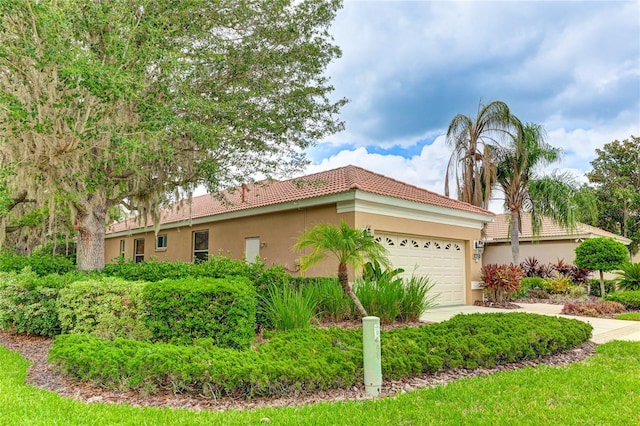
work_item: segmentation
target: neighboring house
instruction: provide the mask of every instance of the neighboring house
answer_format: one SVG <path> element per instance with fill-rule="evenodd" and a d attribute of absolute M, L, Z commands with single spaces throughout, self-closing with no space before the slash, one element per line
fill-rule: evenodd
<path fill-rule="evenodd" d="M 611 233 L 602 229 L 581 223 L 577 224 L 576 229 L 567 231 L 561 227 L 550 218 L 544 218 L 541 231 L 537 237 L 533 236 L 531 225 L 531 218 L 529 214 L 522 214 L 522 232 L 519 239 L 520 243 L 519 258 L 521 262 L 527 258 L 534 257 L 542 264 L 555 263 L 560 259 L 564 260 L 566 263 L 573 264 L 575 257 L 575 248 L 586 239 L 601 237 L 612 237 L 626 245 L 631 243 L 630 239 Z M 487 225 L 485 247 L 482 260 L 484 264 L 496 263 L 501 264 L 510 264 L 512 260 L 509 232 L 509 214 L 500 214 L 495 216 L 495 221 Z"/>
<path fill-rule="evenodd" d="M 231 192 L 223 191 L 224 201 L 210 195 L 194 197 L 190 206 L 186 204 L 162 210 L 160 231 L 155 236 L 152 225 L 143 226 L 132 220 L 111 225 L 107 231 L 105 253 L 106 261 L 111 261 L 119 256 L 140 261 L 149 259 L 190 261 L 220 254 L 251 261 L 258 257 L 267 265 L 280 264 L 293 274 L 299 273 L 298 259 L 301 253 L 294 253 L 291 248 L 303 231 L 320 222 L 336 224 L 343 220 L 353 227 L 369 229 L 380 243 L 388 249 L 393 266 L 405 268 L 405 274 L 428 274 L 436 284 L 440 304 L 470 304 L 481 297 L 481 290 L 471 290 L 472 280 L 479 280 L 480 270 L 479 254 L 474 248 L 474 242 L 480 240 L 482 227 L 493 220 L 493 213 L 352 165 L 290 180 L 244 185 Z M 307 271 L 309 276 L 336 276 L 338 263 L 329 259 Z"/>

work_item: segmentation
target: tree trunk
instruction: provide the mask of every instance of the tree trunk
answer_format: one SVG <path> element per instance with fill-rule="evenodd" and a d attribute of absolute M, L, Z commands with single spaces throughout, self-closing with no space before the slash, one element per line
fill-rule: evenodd
<path fill-rule="evenodd" d="M 346 264 L 339 264 L 338 276 L 339 282 L 344 292 L 350 297 L 354 304 L 359 314 L 363 317 L 369 316 L 367 312 L 353 291 L 348 281 L 348 275 L 347 268 Z"/>
<path fill-rule="evenodd" d="M 604 279 L 603 270 L 601 270 L 599 271 L 600 275 L 600 284 L 601 294 L 601 298 L 604 298 L 605 294 L 605 288 Z"/>
<path fill-rule="evenodd" d="M 512 210 L 510 213 L 510 240 L 513 265 L 519 265 L 519 222 L 520 212 L 516 210 Z"/>
<path fill-rule="evenodd" d="M 107 207 L 104 203 L 99 202 L 99 197 L 94 196 L 90 202 L 84 205 L 82 209 L 76 209 L 75 218 L 75 227 L 78 232 L 77 249 L 77 269 L 84 271 L 100 270 L 104 268 L 105 262 L 105 254 L 104 250 L 106 227 L 106 219 Z"/>

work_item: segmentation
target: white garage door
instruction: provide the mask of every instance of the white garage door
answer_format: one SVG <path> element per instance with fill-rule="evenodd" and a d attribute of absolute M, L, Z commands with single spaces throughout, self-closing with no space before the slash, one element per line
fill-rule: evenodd
<path fill-rule="evenodd" d="M 389 252 L 389 258 L 394 268 L 401 268 L 405 270 L 403 276 L 408 277 L 412 275 L 429 275 L 431 282 L 435 282 L 434 292 L 439 295 L 435 302 L 439 305 L 453 305 L 465 303 L 465 272 L 464 267 L 465 261 L 464 244 L 460 241 L 443 240 L 402 235 L 384 234 L 376 234 L 376 240 L 382 244 Z"/>

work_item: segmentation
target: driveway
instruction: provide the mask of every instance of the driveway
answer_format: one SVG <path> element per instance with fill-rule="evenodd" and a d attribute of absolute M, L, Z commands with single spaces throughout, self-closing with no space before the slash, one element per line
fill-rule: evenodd
<path fill-rule="evenodd" d="M 598 318 L 564 315 L 560 314 L 563 305 L 558 305 L 539 303 L 533 304 L 521 303 L 517 303 L 523 309 L 509 310 L 466 305 L 462 306 L 453 306 L 439 307 L 428 310 L 421 318 L 422 321 L 433 322 L 438 322 L 446 320 L 457 314 L 463 314 L 497 312 L 524 312 L 555 316 L 576 319 L 589 323 L 593 326 L 592 341 L 599 344 L 614 340 L 640 341 L 640 322 Z"/>

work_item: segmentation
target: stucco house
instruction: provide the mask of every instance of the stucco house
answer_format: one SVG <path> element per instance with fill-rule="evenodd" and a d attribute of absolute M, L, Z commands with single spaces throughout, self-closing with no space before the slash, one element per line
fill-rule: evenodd
<path fill-rule="evenodd" d="M 176 205 L 161 212 L 161 225 L 156 236 L 151 225 L 146 226 L 130 220 L 111 225 L 106 234 L 105 261 L 109 262 L 120 256 L 138 261 L 151 259 L 191 261 L 211 255 L 222 254 L 251 261 L 258 256 L 266 265 L 281 264 L 294 275 L 299 273 L 298 257 L 302 254 L 293 252 L 291 247 L 303 231 L 320 222 L 336 224 L 343 220 L 353 227 L 368 229 L 389 251 L 392 265 L 406 269 L 405 274 L 428 274 L 436 284 L 435 291 L 439 294 L 438 303 L 442 305 L 471 304 L 482 297 L 481 290 L 472 288 L 472 282 L 479 281 L 481 264 L 479 251 L 475 249 L 484 226 L 494 219 L 493 213 L 400 181 L 354 166 L 347 166 L 294 179 L 243 185 L 233 191 L 225 191 L 222 198 L 206 195 L 193 198 L 191 205 Z M 335 276 L 338 264 L 331 258 L 307 271 L 307 276 Z"/>
<path fill-rule="evenodd" d="M 529 214 L 522 214 L 522 232 L 519 239 L 520 245 L 519 257 L 521 261 L 529 257 L 534 257 L 542 264 L 555 263 L 560 259 L 572 265 L 575 258 L 575 248 L 586 239 L 601 237 L 608 237 L 616 239 L 626 245 L 631 243 L 630 239 L 614 234 L 599 228 L 580 223 L 579 222 L 574 230 L 565 230 L 550 218 L 543 218 L 541 233 L 536 237 L 532 235 L 531 218 Z M 511 250 L 509 234 L 509 214 L 497 214 L 494 221 L 486 226 L 485 247 L 482 260 L 483 264 L 497 263 L 502 264 L 507 264 L 512 262 Z"/>

